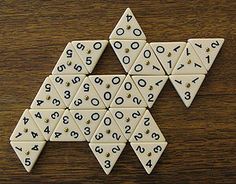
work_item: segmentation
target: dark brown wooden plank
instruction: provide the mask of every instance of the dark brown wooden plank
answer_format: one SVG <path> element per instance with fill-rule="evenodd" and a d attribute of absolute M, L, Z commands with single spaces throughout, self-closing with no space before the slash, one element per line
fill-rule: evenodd
<path fill-rule="evenodd" d="M 0 183 L 94 183 L 236 183 L 236 148 L 235 144 L 236 140 L 236 87 L 236 68 L 235 59 L 236 41 L 235 37 L 236 29 L 236 2 L 227 0 L 191 1 L 124 1 L 48 1 L 0 1 L 0 54 L 0 140 Z M 9 138 L 23 110 L 29 107 L 41 84 L 45 77 L 49 75 L 68 41 L 83 39 L 107 39 L 123 12 L 127 7 L 131 8 L 144 31 L 149 42 L 156 41 L 185 41 L 189 38 L 196 37 L 225 37 L 225 43 L 212 68 L 208 74 L 195 100 L 190 108 L 186 109 L 169 81 L 168 81 L 161 94 L 151 111 L 169 144 L 163 156 L 151 175 L 147 175 L 129 145 L 125 149 L 110 175 L 106 177 L 86 143 L 48 143 L 31 174 L 28 174 L 21 165 L 9 143 Z M 124 72 L 110 46 L 109 45 L 94 71 L 94 74 L 119 74 Z"/>

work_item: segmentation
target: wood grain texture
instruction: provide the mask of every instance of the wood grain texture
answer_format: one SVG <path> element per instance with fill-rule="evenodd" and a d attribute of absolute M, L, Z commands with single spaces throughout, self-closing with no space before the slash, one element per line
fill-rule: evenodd
<path fill-rule="evenodd" d="M 189 1 L 175 1 L 171 0 L 151 1 L 48 1 L 25 0 L 17 1 L 10 0 L 6 1 L 2 0 L 0 4 L 0 136 L 0 183 L 116 183 L 182 183 L 235 183 L 236 179 L 236 68 L 235 60 L 236 40 L 236 1 L 227 0 Z M 47 143 L 35 167 L 30 174 L 26 173 L 9 143 L 9 138 L 16 124 L 24 109 L 29 107 L 45 77 L 49 75 L 68 41 L 86 39 L 107 39 L 123 12 L 127 7 L 131 8 L 144 31 L 148 41 L 185 41 L 189 38 L 196 37 L 222 37 L 226 39 L 222 49 L 201 87 L 195 100 L 190 108 L 186 109 L 169 80 L 151 111 L 169 144 L 160 161 L 150 175 L 146 174 L 140 163 L 129 145 L 124 150 L 110 175 L 106 176 L 90 150 L 87 143 Z M 119 74 L 124 72 L 110 46 L 109 45 L 95 69 L 94 74 Z"/>

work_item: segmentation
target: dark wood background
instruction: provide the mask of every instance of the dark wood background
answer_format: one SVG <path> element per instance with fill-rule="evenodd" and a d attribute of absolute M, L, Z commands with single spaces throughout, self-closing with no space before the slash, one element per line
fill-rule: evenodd
<path fill-rule="evenodd" d="M 119 1 L 39 1 L 33 0 L 15 1 L 11 0 L 7 1 L 1 0 L 0 5 L 0 183 L 86 183 L 205 183 L 236 183 L 236 66 L 235 62 L 236 38 L 236 2 L 231 0 L 185 1 Z M 153 171 L 151 175 L 147 175 L 131 148 L 128 144 L 110 175 L 106 176 L 90 150 L 87 143 L 47 143 L 36 165 L 30 174 L 26 172 L 9 144 L 9 138 L 16 124 L 24 109 L 29 107 L 45 77 L 50 74 L 67 42 L 74 40 L 87 39 L 107 39 L 122 14 L 127 7 L 131 8 L 147 37 L 147 41 L 185 41 L 189 38 L 198 37 L 225 37 L 225 43 L 212 68 L 208 74 L 191 107 L 187 110 L 169 81 L 168 81 L 151 111 L 169 144 L 161 159 Z M 95 69 L 94 74 L 119 74 L 124 72 L 110 46 L 109 45 Z"/>

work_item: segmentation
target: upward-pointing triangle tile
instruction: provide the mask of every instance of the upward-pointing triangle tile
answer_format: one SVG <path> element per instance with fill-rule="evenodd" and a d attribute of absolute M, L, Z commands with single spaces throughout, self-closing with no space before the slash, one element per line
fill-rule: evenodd
<path fill-rule="evenodd" d="M 104 171 L 107 175 L 110 173 L 119 157 L 123 150 L 126 144 L 124 143 L 89 143 L 89 145 L 93 153 L 100 164 Z"/>
<path fill-rule="evenodd" d="M 22 142 L 17 142 L 11 141 L 10 143 L 15 152 L 23 165 L 27 172 L 30 172 L 33 167 L 35 164 L 40 154 L 44 147 L 46 142 L 44 141 L 28 142 L 30 141 Z"/>
<path fill-rule="evenodd" d="M 110 43 L 115 53 L 123 67 L 126 72 L 128 73 L 134 62 L 138 56 L 144 46 L 146 42 L 145 40 L 110 40 Z"/>
<path fill-rule="evenodd" d="M 125 143 L 126 141 L 126 140 L 119 127 L 114 119 L 111 114 L 110 111 L 107 111 L 100 124 L 94 134 L 90 142 L 98 142 L 112 143 L 121 142 Z"/>
<path fill-rule="evenodd" d="M 185 48 L 180 57 L 172 72 L 173 75 L 177 75 L 194 74 L 206 74 L 207 72 L 201 60 L 198 56 L 193 48 L 190 43 L 187 43 Z"/>
<path fill-rule="evenodd" d="M 69 110 L 65 110 L 65 111 L 53 132 L 53 133 L 50 138 L 50 141 L 85 141 L 85 139 L 82 133 L 77 125 L 74 120 Z"/>
<path fill-rule="evenodd" d="M 56 109 L 61 108 L 61 109 L 66 107 L 63 101 L 57 91 L 55 87 L 49 77 L 47 77 L 44 81 L 39 90 L 36 96 L 31 105 L 31 108 L 34 109 Z"/>
<path fill-rule="evenodd" d="M 73 74 L 87 74 L 88 72 L 79 56 L 76 52 L 74 48 L 70 42 L 69 42 L 65 48 L 61 56 L 55 66 L 52 72 L 52 74 Z"/>
<path fill-rule="evenodd" d="M 105 49 L 107 45 L 108 41 L 106 40 L 81 40 L 79 41 L 72 41 L 72 45 L 73 45 L 76 51 L 82 60 L 87 69 L 89 73 L 93 73 L 92 72 L 101 56 Z"/>
<path fill-rule="evenodd" d="M 149 43 L 146 43 L 136 60 L 131 69 L 129 73 L 131 75 L 165 75 L 165 72 L 162 67 L 154 53 Z"/>
<path fill-rule="evenodd" d="M 134 143 L 131 143 L 131 145 L 133 149 L 140 161 L 143 166 L 148 174 L 150 174 L 158 161 L 160 158 L 167 145 L 167 142 L 149 142 L 147 143 L 138 142 Z"/>
<path fill-rule="evenodd" d="M 86 77 L 83 82 L 75 96 L 71 103 L 69 107 L 71 109 L 92 109 L 101 108 L 105 108 L 105 106 L 97 92 L 91 82 L 89 78 L 90 77 Z"/>
<path fill-rule="evenodd" d="M 146 37 L 136 19 L 130 8 L 127 8 L 117 24 L 109 37 L 109 39 L 117 39 L 132 40 L 137 39 L 142 40 L 146 40 Z"/>
<path fill-rule="evenodd" d="M 89 78 L 100 96 L 104 103 L 107 108 L 111 105 L 110 104 L 115 96 L 121 85 L 125 77 L 125 75 L 90 75 Z"/>
<path fill-rule="evenodd" d="M 184 103 L 186 107 L 189 107 L 194 99 L 205 77 L 205 75 L 173 75 L 169 76 L 170 80 L 181 98 Z"/>
<path fill-rule="evenodd" d="M 70 104 L 75 95 L 83 81 L 85 77 L 85 75 L 50 75 L 49 77 L 51 80 L 53 84 L 56 88 L 59 94 L 63 100 L 66 106 L 68 107 Z"/>
<path fill-rule="evenodd" d="M 198 55 L 202 61 L 202 62 L 207 70 L 209 71 L 213 63 L 221 48 L 224 42 L 224 39 L 222 38 L 198 38 L 194 39 L 189 39 L 188 41 L 193 47 Z"/>
<path fill-rule="evenodd" d="M 134 83 L 132 79 L 128 74 L 116 95 L 110 106 L 111 107 L 131 107 L 146 107 L 147 105 L 144 100 L 142 96 Z"/>
<path fill-rule="evenodd" d="M 164 86 L 168 78 L 168 76 L 132 76 L 132 78 L 147 104 L 149 108 L 151 108 L 155 102 L 160 93 Z"/>
<path fill-rule="evenodd" d="M 26 109 L 23 113 L 10 138 L 11 141 L 41 141 L 45 140 L 44 137 L 33 119 L 30 114 L 28 109 Z"/>
<path fill-rule="evenodd" d="M 64 109 L 30 109 L 29 111 L 34 120 L 41 131 L 43 135 L 47 141 L 51 138 L 50 137 L 58 123 L 61 117 L 64 112 Z"/>
<path fill-rule="evenodd" d="M 160 62 L 163 67 L 168 75 L 170 75 L 178 60 L 186 45 L 186 42 L 152 42 L 150 44 L 153 50 Z"/>
<path fill-rule="evenodd" d="M 159 128 L 156 123 L 151 114 L 147 109 L 143 116 L 136 128 L 129 141 L 132 142 L 164 142 L 165 140 L 165 139 Z"/>

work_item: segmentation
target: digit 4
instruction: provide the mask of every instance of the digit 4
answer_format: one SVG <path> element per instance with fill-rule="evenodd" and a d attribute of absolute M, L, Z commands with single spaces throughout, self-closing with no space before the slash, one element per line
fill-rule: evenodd
<path fill-rule="evenodd" d="M 165 72 L 162 67 L 154 53 L 149 43 L 146 43 L 144 47 L 137 58 L 130 71 L 129 72 L 130 75 L 165 75 Z"/>
<path fill-rule="evenodd" d="M 64 112 L 64 109 L 30 109 L 29 111 L 34 120 L 42 133 L 46 141 L 47 139 L 47 142 L 50 138 L 50 135 L 51 137 L 53 131 L 57 125 Z"/>
<path fill-rule="evenodd" d="M 167 142 L 146 142 L 142 143 L 136 142 L 138 143 L 131 143 L 131 146 L 139 159 L 144 168 L 148 174 L 150 174 L 160 158 L 167 145 Z"/>
<path fill-rule="evenodd" d="M 151 108 L 155 102 L 160 93 L 164 86 L 168 78 L 167 76 L 132 76 L 132 78 L 147 104 L 149 108 Z"/>
<path fill-rule="evenodd" d="M 141 40 L 146 40 L 146 37 L 136 19 L 130 8 L 127 8 L 117 24 L 109 37 L 109 39 L 113 40 L 113 39 L 132 40 L 138 39 Z"/>
<path fill-rule="evenodd" d="M 84 65 L 82 61 L 76 52 L 72 44 L 72 43 L 69 42 L 65 48 L 63 52 L 55 66 L 52 72 L 53 75 L 64 74 L 68 75 L 69 74 L 87 74 L 88 72 Z"/>
<path fill-rule="evenodd" d="M 196 38 L 194 39 L 189 39 L 188 41 L 192 46 L 200 58 L 202 62 L 207 70 L 208 72 L 210 69 L 224 42 L 224 39 L 222 38 Z"/>
<path fill-rule="evenodd" d="M 62 117 L 58 123 L 58 124 L 54 130 L 50 138 L 50 141 L 85 141 L 85 139 L 82 133 L 77 125 L 74 120 L 69 110 L 65 110 L 65 111 Z"/>
<path fill-rule="evenodd" d="M 156 123 L 151 114 L 148 110 L 146 110 L 142 118 L 134 131 L 134 132 L 129 140 L 131 142 L 165 142 L 165 139 L 162 133 Z"/>
<path fill-rule="evenodd" d="M 170 80 L 187 108 L 190 107 L 190 106 L 196 95 L 205 77 L 205 75 L 172 75 L 168 77 L 170 78 Z"/>
<path fill-rule="evenodd" d="M 35 122 L 31 116 L 28 109 L 26 109 L 23 113 L 18 122 L 10 138 L 11 141 L 41 141 L 45 140 L 45 139 Z"/>
<path fill-rule="evenodd" d="M 106 40 L 81 40 L 79 41 L 72 41 L 72 45 L 73 45 L 78 55 L 79 55 L 87 69 L 89 73 L 93 73 L 92 72 L 98 61 L 105 49 L 107 45 L 108 41 Z"/>
<path fill-rule="evenodd" d="M 36 96 L 31 105 L 31 108 L 34 109 L 61 109 L 66 107 L 66 106 L 58 93 L 52 82 L 48 76 L 44 81 L 39 90 Z"/>
<path fill-rule="evenodd" d="M 34 142 L 28 141 L 24 142 L 12 141 L 10 143 L 15 152 L 23 165 L 27 172 L 30 172 L 35 164 L 40 154 L 44 147 L 46 142 L 44 141 L 38 141 Z"/>
<path fill-rule="evenodd" d="M 124 143 L 89 143 L 90 148 L 101 166 L 106 174 L 108 175 L 110 173 L 119 157 L 123 150 L 126 144 Z"/>
<path fill-rule="evenodd" d="M 85 75 L 50 75 L 49 77 L 51 80 L 53 84 L 58 92 L 60 96 L 63 100 L 66 106 L 68 107 L 70 104 L 85 77 Z"/>

